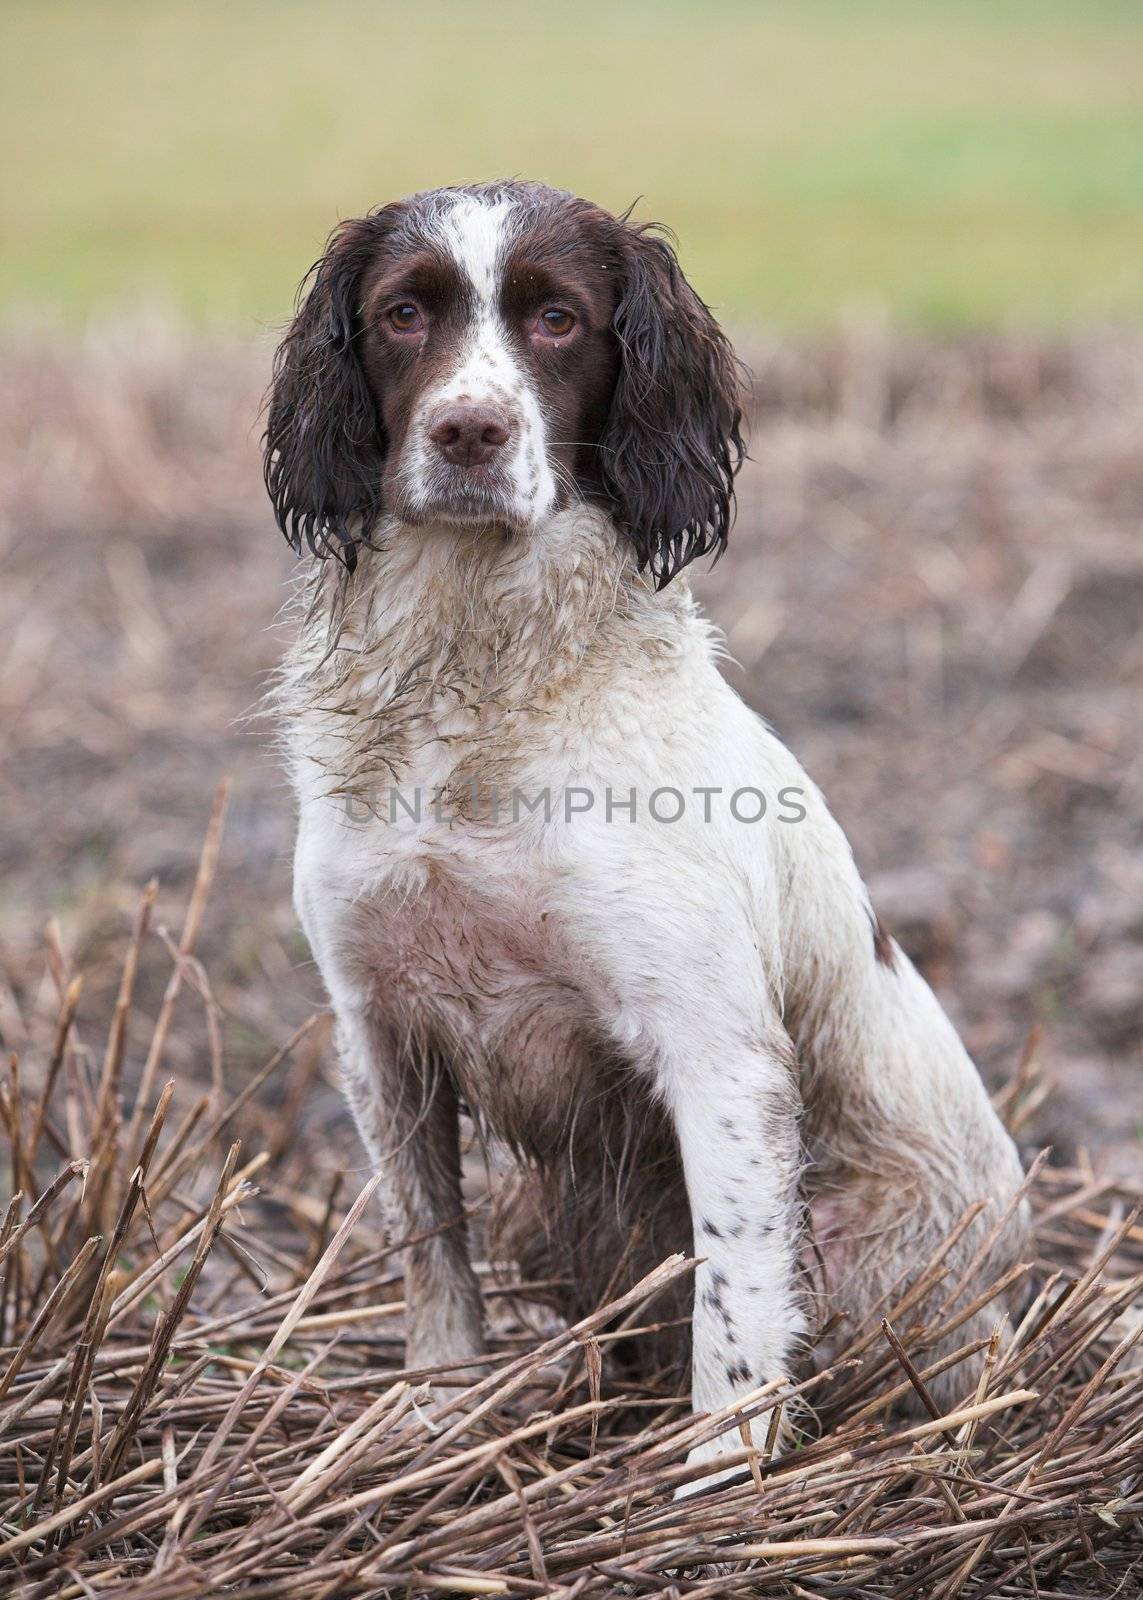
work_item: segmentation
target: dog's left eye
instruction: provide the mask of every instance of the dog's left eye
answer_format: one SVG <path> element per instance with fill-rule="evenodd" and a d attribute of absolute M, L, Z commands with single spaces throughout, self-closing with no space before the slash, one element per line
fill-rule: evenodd
<path fill-rule="evenodd" d="M 562 338 L 567 336 L 575 326 L 576 320 L 573 314 L 566 309 L 553 307 L 544 310 L 540 315 L 537 322 L 537 330 L 542 334 L 552 338 Z"/>
<path fill-rule="evenodd" d="M 388 322 L 396 331 L 404 333 L 418 331 L 423 324 L 423 320 L 419 309 L 411 303 L 401 303 L 388 310 L 387 317 Z"/>

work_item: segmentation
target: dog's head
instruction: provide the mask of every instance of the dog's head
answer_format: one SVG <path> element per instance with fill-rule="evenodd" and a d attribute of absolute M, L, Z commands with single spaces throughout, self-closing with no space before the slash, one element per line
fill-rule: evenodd
<path fill-rule="evenodd" d="M 568 194 L 534 184 L 500 183 L 424 193 L 339 226 L 310 276 L 309 290 L 277 354 L 265 442 L 265 476 L 279 524 L 296 548 L 339 554 L 349 564 L 384 515 L 406 524 L 481 525 L 526 533 L 577 499 L 606 507 L 661 585 L 696 556 L 723 548 L 732 516 L 734 475 L 742 459 L 738 368 L 727 339 L 685 279 L 666 239 Z"/>

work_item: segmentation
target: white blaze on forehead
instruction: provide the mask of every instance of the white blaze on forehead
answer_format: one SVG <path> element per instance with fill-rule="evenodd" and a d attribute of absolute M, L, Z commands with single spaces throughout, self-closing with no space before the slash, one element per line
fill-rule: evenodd
<path fill-rule="evenodd" d="M 512 202 L 506 199 L 492 201 L 470 196 L 460 196 L 441 218 L 440 226 L 443 242 L 486 307 L 492 302 L 497 288 L 498 268 L 509 237 L 508 217 L 514 208 Z"/>
<path fill-rule="evenodd" d="M 503 408 L 512 423 L 512 440 L 504 452 L 503 472 L 512 514 L 534 522 L 554 509 L 557 497 L 556 479 L 547 455 L 547 429 L 539 399 L 517 357 L 498 305 L 503 266 L 513 236 L 512 213 L 517 209 L 511 200 L 460 194 L 436 220 L 437 237 L 475 293 L 476 302 L 456 366 L 423 401 L 410 438 L 405 474 L 415 505 L 431 501 L 434 458 L 428 437 L 434 415 L 451 400 L 489 401 Z"/>

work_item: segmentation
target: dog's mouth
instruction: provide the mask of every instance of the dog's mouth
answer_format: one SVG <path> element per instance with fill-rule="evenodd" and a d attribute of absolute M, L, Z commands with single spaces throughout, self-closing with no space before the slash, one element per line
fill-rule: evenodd
<path fill-rule="evenodd" d="M 518 496 L 502 471 L 493 464 L 452 467 L 446 464 L 434 469 L 431 477 L 416 494 L 403 497 L 405 503 L 398 508 L 404 520 L 415 527 L 433 523 L 468 528 L 476 526 L 492 526 L 514 530 L 526 527 L 530 520 L 521 508 Z"/>

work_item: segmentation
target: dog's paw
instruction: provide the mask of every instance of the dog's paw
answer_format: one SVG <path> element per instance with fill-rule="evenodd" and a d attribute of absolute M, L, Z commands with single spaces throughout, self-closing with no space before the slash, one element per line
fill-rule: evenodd
<path fill-rule="evenodd" d="M 772 1424 L 772 1413 L 747 1421 L 729 1421 L 722 1433 L 693 1447 L 687 1455 L 688 1468 L 707 1466 L 711 1469 L 682 1484 L 675 1490 L 674 1499 L 681 1500 L 723 1485 L 741 1486 L 756 1477 L 760 1466 L 783 1455 L 794 1442 L 794 1430 L 783 1405 L 779 1410 L 776 1425 Z M 747 1458 L 724 1464 L 727 1457 L 741 1454 L 749 1451 Z"/>
<path fill-rule="evenodd" d="M 688 1453 L 686 1465 L 690 1468 L 709 1466 L 710 1470 L 679 1485 L 674 1492 L 674 1500 L 684 1500 L 696 1495 L 705 1493 L 721 1485 L 742 1485 L 751 1479 L 751 1469 L 748 1462 L 737 1461 L 725 1466 L 718 1465 L 727 1456 L 744 1448 L 743 1442 L 736 1428 L 729 1433 L 696 1446 Z"/>
<path fill-rule="evenodd" d="M 415 1387 L 414 1410 L 425 1429 L 432 1434 L 446 1431 L 463 1418 L 470 1407 L 467 1392 L 485 1378 L 490 1370 L 484 1359 L 487 1353 L 483 1336 L 479 1329 L 454 1328 L 448 1337 L 441 1336 L 446 1330 L 413 1330 L 406 1339 L 405 1368 L 409 1380 Z"/>

